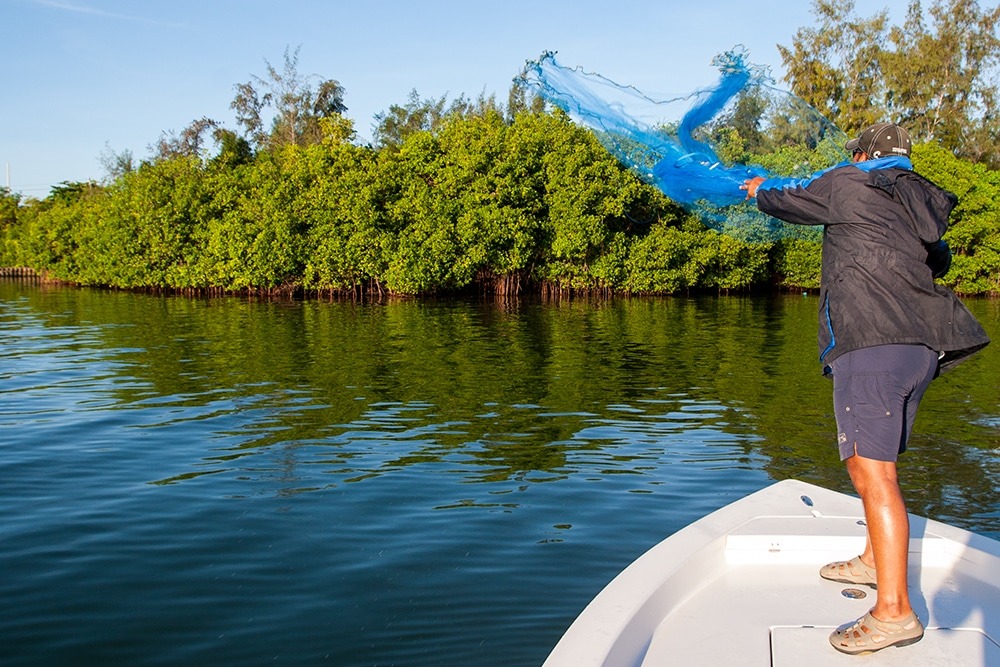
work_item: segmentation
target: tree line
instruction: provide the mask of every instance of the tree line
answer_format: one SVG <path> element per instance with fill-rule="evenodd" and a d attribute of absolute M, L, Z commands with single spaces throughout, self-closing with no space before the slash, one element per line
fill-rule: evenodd
<path fill-rule="evenodd" d="M 712 231 L 619 165 L 590 134 L 515 86 L 504 106 L 491 97 L 421 100 L 414 90 L 407 102 L 378 115 L 374 144 L 358 146 L 339 82 L 302 78 L 296 69 L 298 52 L 286 52 L 282 69 L 267 64 L 267 75 L 238 86 L 233 104 L 240 130 L 232 130 L 204 117 L 177 135 L 165 132 L 139 166 L 128 153 L 106 155 L 106 183 L 64 183 L 39 202 L 0 190 L 0 265 L 30 266 L 57 280 L 122 288 L 417 295 L 477 290 L 500 294 L 577 290 L 637 294 L 817 287 L 819 278 L 819 244 L 806 238 L 754 244 Z M 965 294 L 1000 294 L 1000 232 L 995 224 L 1000 200 L 1000 173 L 984 150 L 968 150 L 942 119 L 930 131 L 916 125 L 915 168 L 962 199 L 946 236 L 956 255 L 945 283 Z M 853 117 L 852 92 L 834 74 L 868 80 L 853 71 L 855 60 L 812 70 L 820 38 L 843 30 L 823 21 L 851 14 L 854 4 L 846 0 L 816 1 L 819 28 L 797 34 L 794 48 L 782 51 L 793 87 L 814 90 L 804 72 L 833 81 L 824 100 L 809 100 L 850 128 L 867 119 Z M 938 23 L 924 36 L 945 39 L 952 24 L 968 27 L 970 11 L 991 35 L 997 12 L 984 13 L 970 0 L 937 1 L 930 10 Z M 991 97 L 984 93 L 955 112 L 942 100 L 933 112 L 940 118 L 968 114 L 973 132 L 989 131 Z M 900 99 L 921 100 L 894 87 L 890 95 L 867 97 L 872 118 L 906 118 Z M 980 55 L 976 71 L 985 76 L 991 59 Z M 908 39 L 919 26 L 912 3 Z M 942 68 L 953 65 L 940 46 Z"/>

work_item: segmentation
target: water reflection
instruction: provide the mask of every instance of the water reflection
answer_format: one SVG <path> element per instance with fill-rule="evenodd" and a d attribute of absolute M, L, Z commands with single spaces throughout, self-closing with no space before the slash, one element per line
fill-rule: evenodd
<path fill-rule="evenodd" d="M 265 654 L 301 664 L 539 664 L 575 613 L 623 566 L 667 534 L 776 478 L 795 477 L 846 491 L 848 483 L 833 440 L 829 385 L 816 364 L 815 298 L 685 298 L 499 306 L 469 302 L 325 303 L 176 298 L 0 283 L 0 501 L 7 510 L 0 557 L 0 595 L 19 614 L 0 617 L 0 662 L 7 664 L 252 664 Z M 935 382 L 924 401 L 903 475 L 911 510 L 1000 537 L 1000 407 L 995 387 L 1000 345 Z M 971 302 L 993 337 L 1000 339 L 998 302 Z"/>
<path fill-rule="evenodd" d="M 776 478 L 793 476 L 846 490 L 846 482 L 830 440 L 829 386 L 815 366 L 814 299 L 801 297 L 665 299 L 498 306 L 476 303 L 407 301 L 373 305 L 176 298 L 62 289 L 34 289 L 4 284 L 3 324 L 17 333 L 3 347 L 5 392 L 18 391 L 21 398 L 7 418 L 37 426 L 59 412 L 130 411 L 102 440 L 123 441 L 147 437 L 171 444 L 165 467 L 146 482 L 178 485 L 206 475 L 224 475 L 232 482 L 265 481 L 274 493 L 289 494 L 360 482 L 413 466 L 443 466 L 466 482 L 535 482 L 575 475 L 631 475 L 661 485 L 656 469 L 679 461 L 732 469 L 753 466 Z M 993 348 L 935 384 L 923 408 L 906 476 L 919 509 L 975 524 L 976 507 L 996 507 L 998 408 L 992 381 L 997 355 Z M 996 302 L 973 302 L 996 336 Z"/>

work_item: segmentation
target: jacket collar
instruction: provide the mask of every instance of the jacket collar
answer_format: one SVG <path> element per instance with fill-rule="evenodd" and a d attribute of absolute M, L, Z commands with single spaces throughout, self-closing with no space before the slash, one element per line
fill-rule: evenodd
<path fill-rule="evenodd" d="M 870 172 L 876 170 L 894 168 L 909 170 L 913 171 L 913 166 L 911 161 L 908 157 L 898 156 L 889 156 L 887 157 L 868 160 L 851 164 L 865 172 Z"/>

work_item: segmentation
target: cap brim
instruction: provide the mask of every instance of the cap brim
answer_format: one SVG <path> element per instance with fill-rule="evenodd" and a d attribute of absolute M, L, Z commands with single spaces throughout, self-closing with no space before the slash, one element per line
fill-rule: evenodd
<path fill-rule="evenodd" d="M 845 148 L 848 153 L 852 153 L 859 148 L 860 140 L 857 138 L 855 138 L 850 140 L 845 144 Z"/>

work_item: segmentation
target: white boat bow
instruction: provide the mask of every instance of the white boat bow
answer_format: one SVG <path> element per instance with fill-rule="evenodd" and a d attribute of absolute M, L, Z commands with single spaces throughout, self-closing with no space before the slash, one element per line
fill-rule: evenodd
<path fill-rule="evenodd" d="M 700 666 L 822 667 L 828 665 L 939 665 L 1000 667 L 1000 542 L 941 522 L 910 515 L 909 581 L 911 602 L 926 628 L 923 640 L 905 648 L 891 647 L 864 657 L 841 654 L 826 639 L 835 628 L 863 615 L 874 603 L 875 591 L 820 579 L 818 569 L 827 562 L 848 559 L 864 550 L 865 534 L 862 507 L 857 498 L 793 479 L 776 483 L 716 511 L 675 533 L 637 559 L 600 592 L 568 629 L 545 662 L 545 667 Z"/>

